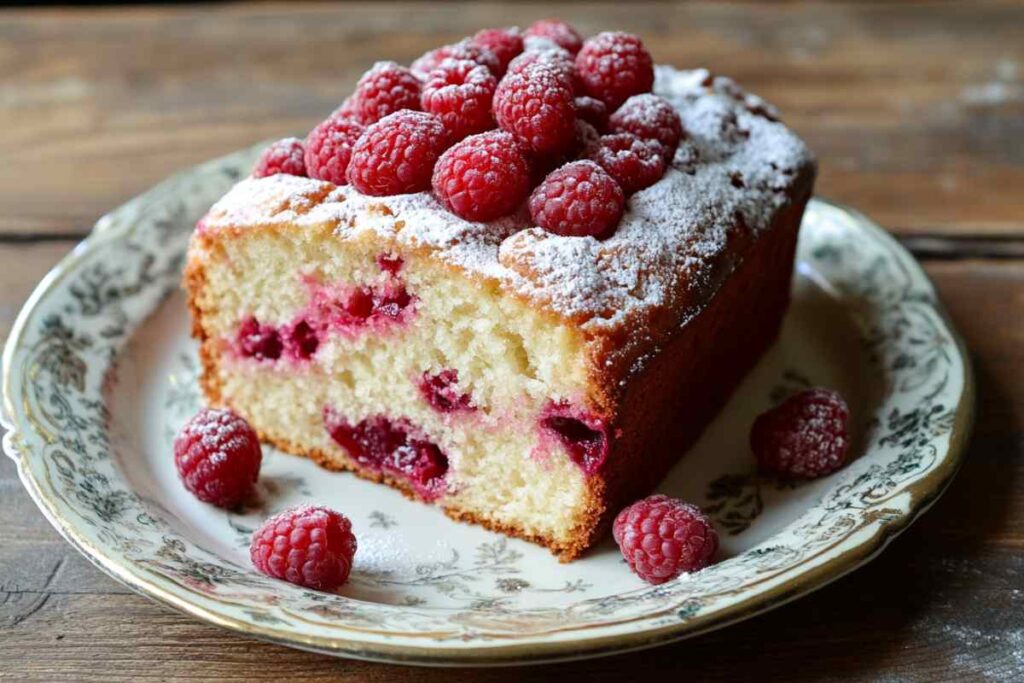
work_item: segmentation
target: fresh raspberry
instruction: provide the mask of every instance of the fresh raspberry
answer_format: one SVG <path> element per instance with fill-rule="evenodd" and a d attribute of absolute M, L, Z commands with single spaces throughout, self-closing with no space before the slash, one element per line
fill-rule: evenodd
<path fill-rule="evenodd" d="M 515 72 L 520 71 L 530 64 L 538 62 L 545 62 L 554 65 L 562 72 L 572 85 L 574 92 L 582 92 L 582 85 L 577 76 L 575 69 L 572 55 L 567 51 L 552 44 L 550 48 L 529 50 L 525 51 L 510 62 L 508 72 Z"/>
<path fill-rule="evenodd" d="M 357 545 L 350 521 L 346 516 L 325 507 L 299 506 L 284 511 L 266 520 L 253 535 L 250 546 L 250 557 L 253 564 L 260 572 L 272 577 L 317 590 L 333 590 L 346 582 L 350 574 Z"/>
<path fill-rule="evenodd" d="M 778 406 L 758 416 L 750 431 L 750 443 L 761 470 L 786 477 L 810 479 L 826 475 L 839 469 L 845 464 L 850 446 L 847 426 L 849 415 L 847 404 L 837 392 L 820 387 L 795 394 Z"/>
<path fill-rule="evenodd" d="M 553 233 L 566 236 L 589 236 L 604 237 L 612 233 L 624 210 L 624 195 L 618 183 L 598 165 L 591 161 L 578 161 L 563 166 L 548 175 L 532 194 L 529 200 L 529 207 L 532 218 L 539 226 Z"/>
<path fill-rule="evenodd" d="M 569 24 L 557 19 L 544 19 L 534 23 L 524 31 L 524 36 L 535 36 L 548 39 L 574 55 L 579 52 L 583 44 L 582 36 Z"/>
<path fill-rule="evenodd" d="M 446 59 L 430 75 L 423 88 L 421 102 L 423 110 L 436 115 L 442 120 L 453 141 L 460 140 L 468 135 L 485 131 L 494 127 L 491 107 L 497 81 L 489 70 L 473 61 Z"/>
<path fill-rule="evenodd" d="M 365 125 L 371 124 L 392 113 L 406 109 L 419 110 L 421 85 L 419 79 L 408 69 L 393 62 L 383 61 L 377 63 L 359 79 L 353 96 L 355 109 L 359 122 Z"/>
<path fill-rule="evenodd" d="M 354 146 L 347 174 L 348 181 L 359 191 L 367 195 L 382 196 L 416 192 L 428 189 L 434 164 L 447 146 L 448 134 L 440 118 L 428 113 L 403 110 L 390 115 L 369 126 Z"/>
<path fill-rule="evenodd" d="M 639 138 L 658 140 L 665 149 L 666 161 L 670 163 L 683 135 L 683 129 L 679 115 L 675 108 L 664 98 L 649 93 L 630 97 L 609 118 L 609 131 L 619 133 L 631 133 Z"/>
<path fill-rule="evenodd" d="M 200 500 L 224 508 L 233 508 L 242 502 L 252 490 L 258 476 L 262 458 L 261 447 L 256 433 L 244 419 L 229 410 L 205 408 L 184 425 L 175 438 L 173 445 L 175 466 L 186 488 Z"/>
<path fill-rule="evenodd" d="M 476 33 L 470 41 L 474 44 L 491 51 L 497 57 L 499 64 L 499 71 L 494 75 L 499 76 L 505 73 L 511 60 L 522 52 L 524 48 L 523 38 L 516 28 L 493 28 L 482 30 Z"/>
<path fill-rule="evenodd" d="M 555 156 L 565 151 L 571 145 L 575 131 L 575 114 L 572 85 L 568 77 L 554 65 L 540 60 L 506 75 L 499 84 L 494 97 L 494 114 L 499 127 L 511 133 L 529 150 L 541 156 Z"/>
<path fill-rule="evenodd" d="M 413 62 L 410 67 L 412 73 L 421 79 L 427 79 L 432 71 L 438 67 L 445 59 L 470 60 L 487 67 L 498 78 L 504 73 L 498 56 L 489 49 L 473 42 L 467 38 L 457 43 L 441 47 L 426 53 Z"/>
<path fill-rule="evenodd" d="M 586 41 L 576 57 L 575 66 L 585 89 L 585 93 L 603 101 L 613 112 L 630 96 L 650 91 L 654 78 L 652 58 L 636 35 L 620 32 L 604 32 Z"/>
<path fill-rule="evenodd" d="M 619 184 L 627 196 L 652 185 L 664 175 L 666 165 L 663 146 L 655 140 L 645 140 L 628 133 L 618 133 L 601 137 L 597 145 L 589 152 L 588 157 L 607 171 Z"/>
<path fill-rule="evenodd" d="M 606 130 L 608 125 L 609 119 L 607 108 L 603 102 L 594 98 L 586 96 L 575 97 L 574 103 L 577 117 L 591 124 L 599 132 Z"/>
<path fill-rule="evenodd" d="M 435 193 L 445 206 L 455 214 L 468 220 L 488 221 L 510 213 L 525 199 L 530 189 L 530 173 L 528 161 L 512 135 L 504 131 L 491 131 L 467 138 L 453 146 L 442 155 L 434 170 L 432 182 Z"/>
<path fill-rule="evenodd" d="M 302 141 L 297 138 L 291 137 L 276 141 L 263 150 L 252 172 L 253 178 L 261 178 L 276 174 L 285 174 L 299 176 L 306 176 L 306 169 L 304 159 L 304 146 Z"/>
<path fill-rule="evenodd" d="M 353 146 L 365 129 L 362 125 L 336 112 L 329 117 L 310 132 L 305 140 L 305 165 L 309 177 L 326 181 L 339 185 L 347 184 L 346 173 L 350 160 Z"/>
<path fill-rule="evenodd" d="M 698 507 L 664 495 L 652 495 L 625 508 L 617 516 L 613 525 L 613 536 L 630 568 L 641 578 L 651 584 L 660 584 L 675 578 L 684 572 L 698 571 L 710 565 L 719 545 L 718 535 L 711 522 Z"/>

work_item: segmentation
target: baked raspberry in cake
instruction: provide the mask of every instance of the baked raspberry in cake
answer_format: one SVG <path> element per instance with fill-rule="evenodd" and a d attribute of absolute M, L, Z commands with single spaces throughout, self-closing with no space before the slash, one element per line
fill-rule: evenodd
<path fill-rule="evenodd" d="M 185 281 L 203 365 L 202 386 L 211 404 L 231 408 L 249 421 L 263 440 L 332 469 L 349 470 L 441 507 L 448 515 L 542 544 L 566 561 L 576 557 L 608 530 L 618 510 L 649 492 L 688 449 L 776 335 L 788 302 L 797 230 L 816 175 L 813 157 L 768 104 L 709 72 L 653 68 L 653 90 L 644 70 L 649 59 L 639 38 L 607 33 L 584 42 L 577 58 L 543 36 L 572 36 L 545 24 L 524 37 L 514 29 L 495 29 L 480 40 L 434 51 L 409 71 L 386 67 L 404 79 L 420 73 L 426 112 L 397 111 L 368 124 L 365 117 L 347 126 L 335 119 L 332 130 L 354 131 L 360 139 L 336 144 L 340 158 L 316 163 L 346 167 L 350 185 L 337 170 L 327 180 L 280 172 L 242 180 L 201 220 L 190 245 Z M 606 83 L 600 74 L 614 59 L 618 40 L 628 47 L 627 77 Z M 460 96 L 472 105 L 473 118 L 431 114 L 457 110 Z M 491 118 L 479 116 L 480 98 L 495 98 Z M 527 61 L 515 53 L 525 46 L 538 52 Z M 500 41 L 500 60 L 483 54 Z M 454 82 L 444 102 L 433 95 Z M 573 143 L 569 130 L 590 129 Z M 574 121 L 579 115 L 607 130 Z"/>

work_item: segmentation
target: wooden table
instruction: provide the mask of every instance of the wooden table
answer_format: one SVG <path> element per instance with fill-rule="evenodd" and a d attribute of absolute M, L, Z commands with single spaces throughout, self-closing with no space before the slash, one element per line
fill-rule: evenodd
<path fill-rule="evenodd" d="M 287 5 L 0 11 L 0 336 L 6 334 L 22 302 L 37 281 L 104 212 L 178 169 L 268 137 L 302 133 L 339 103 L 361 73 L 378 57 L 408 61 L 428 49 L 490 25 L 520 23 L 555 13 L 573 21 L 586 33 L 614 27 L 641 33 L 658 60 L 727 74 L 776 103 L 821 157 L 820 195 L 856 206 L 898 234 L 922 259 L 974 354 L 979 385 L 978 419 L 967 463 L 946 496 L 878 560 L 818 593 L 751 621 L 682 644 L 609 659 L 522 670 L 473 672 L 469 680 L 497 681 L 579 675 L 598 680 L 624 680 L 636 671 L 652 677 L 712 679 L 1021 680 L 1024 675 L 1024 233 L 1024 6 L 1008 3 L 969 3 L 799 6 L 787 4 L 666 6 L 631 3 L 555 6 L 548 2 L 534 6 L 499 4 L 363 4 L 339 7 Z M 227 678 L 462 679 L 466 672 L 389 667 L 333 659 L 251 641 L 167 610 L 126 590 L 91 566 L 55 534 L 23 491 L 6 457 L 0 468 L 0 678 L 100 680 L 211 676 Z"/>

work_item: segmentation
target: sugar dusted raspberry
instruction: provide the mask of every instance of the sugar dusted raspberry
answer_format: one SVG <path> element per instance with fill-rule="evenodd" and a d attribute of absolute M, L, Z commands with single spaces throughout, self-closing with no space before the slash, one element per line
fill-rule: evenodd
<path fill-rule="evenodd" d="M 565 73 L 553 65 L 540 60 L 506 75 L 499 84 L 494 99 L 494 113 L 499 127 L 511 133 L 530 151 L 541 156 L 554 156 L 566 151 L 571 144 L 575 133 L 575 114 L 572 85 Z"/>
<path fill-rule="evenodd" d="M 529 200 L 529 207 L 532 218 L 539 226 L 555 234 L 566 236 L 587 236 L 604 237 L 611 234 L 621 217 L 624 209 L 624 195 L 618 183 L 599 166 L 591 161 L 578 161 L 566 165 L 549 174 L 534 191 Z"/>
<path fill-rule="evenodd" d="M 403 110 L 390 115 L 369 126 L 355 144 L 347 174 L 348 181 L 361 193 L 374 196 L 385 196 L 428 190 L 434 164 L 448 144 L 448 135 L 440 118 L 428 113 Z"/>
<path fill-rule="evenodd" d="M 591 124 L 597 131 L 601 132 L 607 129 L 609 118 L 607 108 L 602 101 L 586 96 L 578 96 L 574 101 L 577 117 Z"/>
<path fill-rule="evenodd" d="M 518 71 L 533 63 L 540 61 L 551 62 L 558 66 L 566 75 L 571 77 L 574 70 L 574 61 L 572 55 L 567 51 L 553 44 L 545 49 L 535 49 L 527 50 L 515 57 L 509 64 L 508 72 Z"/>
<path fill-rule="evenodd" d="M 416 110 L 420 109 L 420 80 L 408 69 L 394 62 L 384 61 L 377 63 L 360 78 L 353 95 L 354 106 L 359 122 L 365 125 L 371 124 L 392 113 L 406 109 Z"/>
<path fill-rule="evenodd" d="M 588 157 L 607 171 L 620 185 L 624 193 L 628 196 L 657 182 L 664 174 L 666 166 L 663 146 L 655 140 L 645 140 L 628 133 L 618 133 L 601 137 L 597 145 L 589 152 Z"/>
<path fill-rule="evenodd" d="M 711 564 L 719 544 L 718 535 L 710 521 L 698 507 L 664 495 L 652 495 L 625 508 L 617 516 L 613 525 L 613 536 L 630 568 L 641 578 L 651 584 L 660 584 L 675 578 L 684 572 L 698 571 Z"/>
<path fill-rule="evenodd" d="M 497 55 L 487 48 L 466 39 L 457 43 L 441 47 L 426 53 L 412 63 L 410 69 L 419 79 L 425 79 L 446 59 L 468 60 L 473 61 L 486 67 L 498 78 L 504 72 L 501 67 L 501 63 Z"/>
<path fill-rule="evenodd" d="M 349 518 L 326 507 L 300 506 L 284 511 L 266 520 L 253 535 L 250 546 L 250 557 L 253 564 L 260 572 L 272 577 L 317 590 L 333 590 L 346 582 L 350 574 L 357 545 Z"/>
<path fill-rule="evenodd" d="M 640 39 L 636 35 L 620 32 L 603 32 L 585 42 L 575 61 L 575 67 L 585 89 L 585 93 L 604 102 L 610 110 L 615 110 L 630 96 L 650 91 L 654 81 L 653 61 Z"/>
<path fill-rule="evenodd" d="M 334 113 L 310 132 L 305 140 L 305 166 L 309 177 L 341 185 L 347 184 L 346 173 L 350 160 L 353 146 L 364 130 L 362 125 L 338 113 Z"/>
<path fill-rule="evenodd" d="M 510 213 L 526 198 L 530 188 L 530 173 L 528 161 L 513 136 L 506 131 L 491 131 L 467 138 L 453 146 L 442 155 L 434 170 L 432 183 L 435 193 L 444 205 L 455 214 L 468 220 L 488 221 Z"/>
<path fill-rule="evenodd" d="M 302 141 L 297 138 L 289 137 L 275 142 L 263 150 L 252 172 L 253 178 L 261 178 L 276 174 L 285 174 L 299 176 L 306 176 L 304 157 L 305 149 Z"/>
<path fill-rule="evenodd" d="M 497 57 L 499 64 L 499 71 L 494 75 L 499 76 L 504 74 L 511 60 L 522 52 L 524 48 L 523 38 L 516 28 L 493 28 L 482 30 L 476 33 L 471 40 L 472 43 L 489 50 Z"/>
<path fill-rule="evenodd" d="M 575 28 L 566 22 L 556 19 L 544 19 L 534 23 L 524 31 L 524 36 L 535 36 L 548 39 L 574 55 L 579 52 L 583 44 L 582 38 Z"/>
<path fill-rule="evenodd" d="M 423 87 L 421 102 L 423 110 L 438 116 L 448 130 L 453 141 L 460 140 L 468 135 L 485 131 L 494 127 L 491 107 L 497 82 L 494 76 L 487 68 L 469 60 L 446 59 L 431 73 Z"/>
<path fill-rule="evenodd" d="M 668 101 L 659 96 L 647 93 L 633 96 L 626 100 L 609 118 L 609 130 L 618 133 L 631 133 L 641 138 L 658 140 L 664 147 L 667 161 L 671 162 L 683 134 L 683 129 L 678 112 Z"/>
<path fill-rule="evenodd" d="M 236 507 L 249 495 L 258 477 L 262 456 L 261 447 L 256 433 L 243 418 L 228 410 L 204 408 L 180 429 L 173 445 L 175 466 L 186 488 L 200 500 L 224 508 Z"/>
<path fill-rule="evenodd" d="M 753 424 L 750 435 L 751 446 L 761 470 L 786 477 L 810 479 L 826 475 L 838 470 L 845 464 L 850 446 L 848 431 L 849 410 L 841 395 L 831 389 L 815 388 L 795 394 L 778 406 L 760 415 Z"/>

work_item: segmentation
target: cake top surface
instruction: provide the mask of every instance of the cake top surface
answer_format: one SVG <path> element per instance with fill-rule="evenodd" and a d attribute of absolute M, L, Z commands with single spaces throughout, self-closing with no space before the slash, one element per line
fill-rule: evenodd
<path fill-rule="evenodd" d="M 631 196 L 617 230 L 608 238 L 560 236 L 534 226 L 526 212 L 484 223 L 465 220 L 450 212 L 429 192 L 380 197 L 364 196 L 350 186 L 338 186 L 319 180 L 282 174 L 242 180 L 213 207 L 202 223 L 205 231 L 265 224 L 319 225 L 333 223 L 340 238 L 369 230 L 400 246 L 430 250 L 435 257 L 475 275 L 497 281 L 502 288 L 560 316 L 574 320 L 586 333 L 598 336 L 666 310 L 686 312 L 703 301 L 752 237 L 767 229 L 778 210 L 792 200 L 795 181 L 813 168 L 814 160 L 806 145 L 779 121 L 772 106 L 740 89 L 733 81 L 702 69 L 683 71 L 659 65 L 653 90 L 678 109 L 686 135 L 666 173 L 657 183 Z"/>

